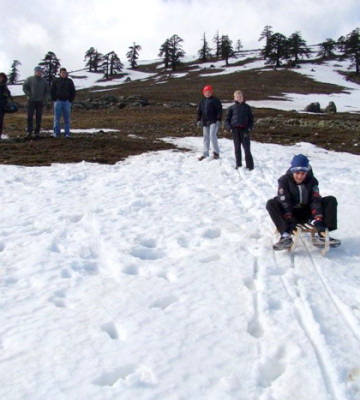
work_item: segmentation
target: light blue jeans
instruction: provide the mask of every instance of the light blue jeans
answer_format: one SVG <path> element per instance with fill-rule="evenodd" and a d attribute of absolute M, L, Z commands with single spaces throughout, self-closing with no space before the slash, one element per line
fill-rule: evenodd
<path fill-rule="evenodd" d="M 61 132 L 60 121 L 62 115 L 63 117 L 65 130 L 64 134 L 66 135 L 64 136 L 70 135 L 70 123 L 71 107 L 72 105 L 70 101 L 64 101 L 58 100 L 54 102 L 54 132 L 57 138 L 58 137 L 59 137 Z"/>
<path fill-rule="evenodd" d="M 207 157 L 209 156 L 210 144 L 210 140 L 212 145 L 214 153 L 220 154 L 220 152 L 217 137 L 217 133 L 220 126 L 220 122 L 216 122 L 218 123 L 214 123 L 209 126 L 204 126 L 203 129 L 203 138 L 204 150 L 203 154 L 206 158 Z"/>

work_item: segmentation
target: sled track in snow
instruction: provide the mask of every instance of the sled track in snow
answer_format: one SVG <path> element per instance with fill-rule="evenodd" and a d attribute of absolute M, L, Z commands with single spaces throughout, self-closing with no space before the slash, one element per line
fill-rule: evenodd
<path fill-rule="evenodd" d="M 351 332 L 354 338 L 360 343 L 360 327 L 356 319 L 345 311 L 343 306 L 331 289 L 327 284 L 316 262 L 315 262 L 308 245 L 301 236 L 300 240 L 306 250 L 306 252 L 311 263 L 312 268 L 314 272 L 318 278 L 321 285 L 328 298 L 338 312 L 338 316 L 341 317 L 344 323 L 348 328 Z"/>
<path fill-rule="evenodd" d="M 332 365 L 329 353 L 326 345 L 322 337 L 321 330 L 316 330 L 312 327 L 319 324 L 314 316 L 312 308 L 309 302 L 303 300 L 299 291 L 298 283 L 295 278 L 290 281 L 284 277 L 281 277 L 281 282 L 286 293 L 294 308 L 294 313 L 297 321 L 311 345 L 316 356 L 323 380 L 331 399 L 336 400 L 342 400 L 347 397 L 343 391 L 339 389 L 340 385 L 338 381 L 336 371 L 329 367 Z M 311 319 L 311 323 L 307 322 Z"/>
<path fill-rule="evenodd" d="M 312 252 L 312 245 L 305 242 L 301 236 L 300 242 L 305 250 L 305 256 L 294 253 L 290 253 L 290 261 L 291 273 L 281 276 L 281 282 L 287 295 L 293 306 L 296 319 L 312 347 L 317 359 L 323 380 L 331 399 L 341 400 L 348 397 L 342 381 L 340 369 L 350 367 L 342 361 L 343 355 L 339 349 L 335 349 L 327 341 L 340 342 L 342 337 L 347 337 L 347 348 L 341 350 L 346 354 L 358 351 L 360 340 L 360 329 L 356 320 L 343 306 L 327 283 Z M 333 325 L 326 319 L 330 313 L 332 320 L 338 320 Z M 313 301 L 312 297 L 318 298 Z"/>

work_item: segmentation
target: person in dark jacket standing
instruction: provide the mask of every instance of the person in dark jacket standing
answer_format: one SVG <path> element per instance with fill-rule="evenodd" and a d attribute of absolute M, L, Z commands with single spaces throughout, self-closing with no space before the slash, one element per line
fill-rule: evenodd
<path fill-rule="evenodd" d="M 53 83 L 51 89 L 51 97 L 54 102 L 54 133 L 55 137 L 59 138 L 61 131 L 60 126 L 60 122 L 61 116 L 63 116 L 65 128 L 64 137 L 69 139 L 70 135 L 70 119 L 72 103 L 75 97 L 76 92 L 74 84 L 72 80 L 68 76 L 66 68 L 60 68 L 60 77 L 56 78 Z"/>
<path fill-rule="evenodd" d="M 11 95 L 9 90 L 7 86 L 7 77 L 5 73 L 1 72 L 0 75 L 0 140 L 2 135 L 3 127 L 3 122 L 5 113 L 4 112 L 4 107 L 8 99 Z"/>
<path fill-rule="evenodd" d="M 42 116 L 43 112 L 44 104 L 49 94 L 49 87 L 47 82 L 42 76 L 43 72 L 41 66 L 36 66 L 34 70 L 34 75 L 29 77 L 24 81 L 23 88 L 24 93 L 28 96 L 27 123 L 27 133 L 26 137 L 30 139 L 32 135 L 33 131 L 33 124 L 34 112 L 36 116 L 35 134 L 34 138 L 36 139 L 39 138 L 39 134 L 41 129 Z"/>
<path fill-rule="evenodd" d="M 213 147 L 213 158 L 218 160 L 220 153 L 217 137 L 217 133 L 221 123 L 222 113 L 222 105 L 219 99 L 213 96 L 213 90 L 212 86 L 208 85 L 203 88 L 204 99 L 202 99 L 198 106 L 197 113 L 197 123 L 198 127 L 202 127 L 203 131 L 203 141 L 204 147 L 202 156 L 198 157 L 199 161 L 209 157 L 210 145 L 210 140 Z"/>
<path fill-rule="evenodd" d="M 297 223 L 304 223 L 312 221 L 318 233 L 318 238 L 324 242 L 323 234 L 326 228 L 330 231 L 337 229 L 337 199 L 333 196 L 321 197 L 318 185 L 318 181 L 313 174 L 308 158 L 302 154 L 293 156 L 290 167 L 285 174 L 278 179 L 278 192 L 275 198 L 268 200 L 266 208 L 278 231 L 281 235 L 279 242 L 273 246 L 274 250 L 281 250 L 290 248 L 293 242 L 292 235 L 296 228 Z M 340 241 L 336 239 L 330 238 L 330 245 L 334 247 L 340 245 Z"/>
<path fill-rule="evenodd" d="M 249 171 L 254 169 L 254 163 L 250 148 L 250 133 L 253 129 L 254 119 L 251 107 L 245 102 L 245 98 L 243 92 L 237 89 L 234 93 L 234 97 L 235 103 L 228 110 L 225 122 L 225 129 L 233 134 L 233 138 L 236 163 L 235 168 L 237 169 L 242 166 L 242 160 L 241 145 L 243 146 L 245 157 L 246 167 Z"/>

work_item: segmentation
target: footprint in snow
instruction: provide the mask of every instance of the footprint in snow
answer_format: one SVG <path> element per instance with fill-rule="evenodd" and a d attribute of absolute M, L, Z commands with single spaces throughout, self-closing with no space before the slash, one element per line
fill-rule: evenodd
<path fill-rule="evenodd" d="M 120 333 L 117 328 L 115 324 L 112 322 L 107 322 L 101 326 L 101 330 L 105 332 L 112 340 L 125 340 L 126 336 L 123 332 Z"/>
<path fill-rule="evenodd" d="M 126 364 L 128 365 L 121 366 L 109 372 L 105 372 L 98 378 L 93 381 L 93 384 L 100 386 L 110 386 L 112 387 L 117 385 L 119 381 L 127 382 L 126 384 L 137 388 L 150 386 L 156 383 L 156 379 L 154 374 L 152 370 L 144 365 L 138 366 L 135 364 Z"/>
<path fill-rule="evenodd" d="M 218 228 L 209 228 L 204 231 L 202 235 L 204 238 L 211 239 L 215 239 L 221 236 L 221 230 Z"/>
<path fill-rule="evenodd" d="M 160 259 L 164 257 L 164 253 L 160 250 L 144 247 L 135 247 L 131 250 L 130 254 L 135 257 L 144 260 L 155 260 Z"/>
<path fill-rule="evenodd" d="M 49 298 L 49 301 L 53 303 L 56 307 L 61 308 L 65 308 L 66 306 L 64 300 L 66 296 L 66 295 L 65 291 L 58 290 L 60 291 L 56 291 L 53 296 Z"/>
<path fill-rule="evenodd" d="M 122 271 L 124 274 L 133 275 L 138 275 L 139 271 L 137 266 L 135 265 L 126 265 L 122 270 Z"/>
<path fill-rule="evenodd" d="M 175 296 L 170 295 L 170 296 L 165 297 L 157 300 L 149 307 L 152 308 L 158 308 L 164 310 L 174 303 L 178 301 L 178 298 Z"/>
<path fill-rule="evenodd" d="M 248 325 L 247 330 L 250 335 L 256 338 L 260 338 L 264 335 L 264 331 L 261 323 L 259 320 L 257 315 L 255 315 L 253 319 L 248 322 Z"/>
<path fill-rule="evenodd" d="M 286 370 L 286 363 L 284 359 L 286 351 L 281 347 L 276 353 L 276 354 L 268 358 L 260 363 L 259 367 L 259 371 L 258 382 L 260 386 L 265 388 L 271 386 L 273 382 L 277 380 Z"/>

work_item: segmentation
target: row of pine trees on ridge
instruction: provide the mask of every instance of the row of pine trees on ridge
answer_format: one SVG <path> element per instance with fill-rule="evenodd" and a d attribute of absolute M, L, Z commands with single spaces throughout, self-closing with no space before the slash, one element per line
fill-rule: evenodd
<path fill-rule="evenodd" d="M 259 41 L 265 41 L 265 46 L 260 50 L 266 64 L 277 68 L 283 65 L 294 67 L 305 57 L 309 58 L 312 51 L 298 31 L 287 37 L 280 33 L 274 33 L 271 26 L 266 25 L 260 35 Z M 350 67 L 355 69 L 354 75 L 360 75 L 360 28 L 356 28 L 346 36 L 341 36 L 338 40 L 328 39 L 318 45 L 318 56 L 323 60 L 337 58 L 336 51 L 340 52 L 340 58 L 348 58 L 352 61 Z M 243 48 L 240 38 L 236 43 L 235 48 L 228 35 L 221 35 L 217 32 L 213 39 L 213 46 L 211 48 L 204 32 L 201 41 L 202 45 L 198 52 L 199 62 L 205 62 L 223 59 L 228 66 L 229 59 L 236 56 Z M 114 50 L 104 54 L 92 47 L 85 52 L 84 60 L 85 65 L 90 72 L 103 73 L 104 79 L 108 80 L 120 73 L 124 66 Z M 158 56 L 163 60 L 164 68 L 176 71 L 185 55 L 182 38 L 174 34 L 161 45 Z M 39 63 L 43 68 L 44 76 L 50 84 L 58 73 L 60 66 L 60 60 L 53 51 L 49 51 Z M 139 56 L 142 47 L 134 42 L 126 54 L 131 68 L 137 69 Z M 18 60 L 14 60 L 9 75 L 9 84 L 16 84 L 20 77 L 18 68 L 22 63 Z"/>

